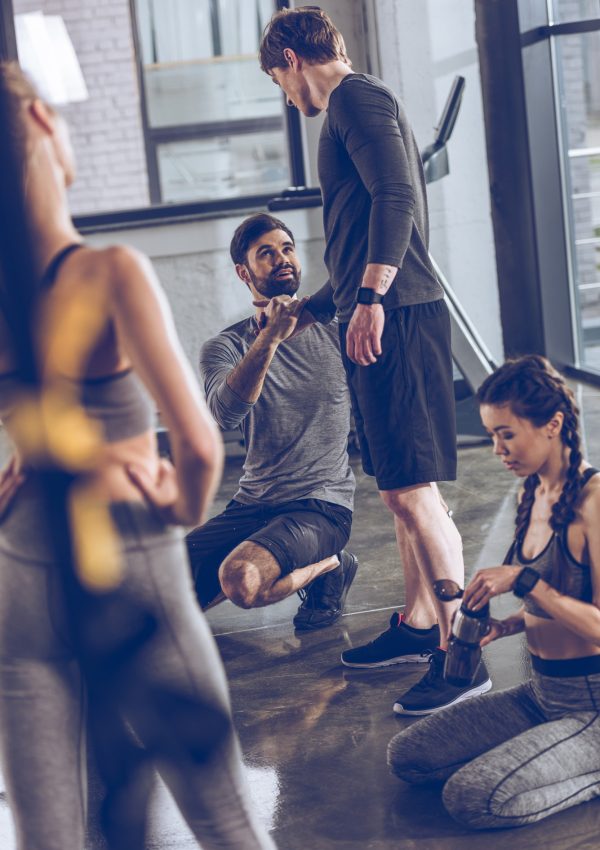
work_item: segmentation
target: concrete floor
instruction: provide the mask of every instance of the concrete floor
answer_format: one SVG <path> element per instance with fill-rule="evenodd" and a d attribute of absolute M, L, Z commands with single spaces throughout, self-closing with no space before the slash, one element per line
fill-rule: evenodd
<path fill-rule="evenodd" d="M 383 631 L 392 612 L 402 604 L 403 592 L 391 521 L 382 508 L 372 481 L 364 476 L 355 463 L 358 481 L 356 517 L 351 545 L 361 564 L 348 598 L 347 611 L 338 624 L 315 634 L 295 634 L 290 620 L 300 601 L 295 597 L 263 610 L 241 611 L 226 603 L 208 613 L 228 672 L 234 712 L 256 804 L 280 850 L 472 850 L 484 846 L 490 850 L 598 850 L 600 843 L 600 801 L 587 803 L 532 826 L 500 832 L 472 833 L 451 820 L 441 805 L 439 790 L 414 790 L 389 774 L 385 761 L 386 745 L 394 733 L 412 721 L 392 714 L 392 701 L 426 671 L 424 664 L 373 671 L 355 671 L 341 667 L 338 655 L 343 648 L 361 643 Z M 459 480 L 442 488 L 463 537 L 468 575 L 479 567 L 500 563 L 511 539 L 518 482 L 493 458 L 489 445 L 460 449 Z M 196 846 L 165 791 L 157 787 L 148 846 L 154 850 L 182 850 Z M 487 649 L 486 658 L 495 689 L 518 683 L 528 672 L 521 637 L 502 640 Z M 589 461 L 600 466 L 600 390 L 578 387 L 577 392 L 584 411 L 584 430 Z M 241 461 L 233 458 L 229 461 L 214 512 L 220 511 L 233 492 Z M 6 801 L 0 799 L 0 849 L 15 850 Z M 502 616 L 516 607 L 516 599 L 502 598 L 492 603 L 495 613 Z M 97 839 L 90 839 L 88 850 L 100 849 Z"/>

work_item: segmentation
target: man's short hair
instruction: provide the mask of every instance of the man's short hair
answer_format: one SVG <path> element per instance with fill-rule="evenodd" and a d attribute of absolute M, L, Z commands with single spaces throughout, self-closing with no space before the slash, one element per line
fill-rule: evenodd
<path fill-rule="evenodd" d="M 350 65 L 343 37 L 325 12 L 316 8 L 284 9 L 275 13 L 264 31 L 259 51 L 260 68 L 268 74 L 273 68 L 282 68 L 288 65 L 283 52 L 286 47 L 291 49 L 310 64 L 324 64 L 331 61 L 340 60 Z"/>
<path fill-rule="evenodd" d="M 252 244 L 265 234 L 274 230 L 282 230 L 288 235 L 295 246 L 295 241 L 291 230 L 280 220 L 266 213 L 257 213 L 244 220 L 235 231 L 230 246 L 230 254 L 234 264 L 246 264 L 248 252 Z"/>

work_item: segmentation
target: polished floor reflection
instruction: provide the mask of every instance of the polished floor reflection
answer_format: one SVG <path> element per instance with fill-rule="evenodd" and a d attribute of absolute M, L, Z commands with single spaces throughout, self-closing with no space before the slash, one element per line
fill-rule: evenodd
<path fill-rule="evenodd" d="M 394 733 L 412 721 L 392 714 L 393 699 L 425 672 L 421 664 L 367 671 L 344 669 L 338 661 L 341 649 L 374 637 L 404 599 L 391 520 L 382 508 L 373 484 L 357 469 L 358 485 L 356 518 L 351 545 L 361 564 L 349 596 L 346 615 L 334 627 L 312 634 L 296 634 L 290 621 L 300 601 L 295 597 L 263 610 L 241 611 L 226 603 L 208 613 L 228 672 L 234 712 L 257 807 L 281 850 L 474 850 L 484 846 L 490 850 L 599 850 L 600 801 L 585 804 L 529 827 L 498 832 L 470 832 L 453 821 L 442 807 L 439 791 L 410 788 L 389 774 L 385 761 L 386 744 Z M 511 539 L 518 484 L 493 457 L 489 445 L 460 449 L 459 480 L 442 488 L 463 537 L 468 575 L 478 567 L 500 563 Z M 163 788 L 157 786 L 148 846 L 154 850 L 182 850 L 196 846 Z M 499 641 L 485 652 L 495 689 L 519 682 L 527 674 L 527 662 L 520 636 Z M 600 467 L 600 390 L 578 387 L 578 395 L 585 412 L 584 429 L 588 459 Z M 241 461 L 231 458 L 214 512 L 220 510 L 233 492 Z M 15 850 L 7 804 L 0 803 L 0 849 Z M 517 607 L 515 599 L 505 597 L 492 603 L 501 615 Z M 89 850 L 100 850 L 99 839 L 90 837 Z"/>

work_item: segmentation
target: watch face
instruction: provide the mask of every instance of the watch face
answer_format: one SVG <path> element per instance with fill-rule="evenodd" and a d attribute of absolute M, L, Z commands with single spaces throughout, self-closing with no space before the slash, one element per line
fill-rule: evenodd
<path fill-rule="evenodd" d="M 522 597 L 531 591 L 538 581 L 540 577 L 537 571 L 529 567 L 524 567 L 517 577 L 514 590 L 515 594 Z"/>

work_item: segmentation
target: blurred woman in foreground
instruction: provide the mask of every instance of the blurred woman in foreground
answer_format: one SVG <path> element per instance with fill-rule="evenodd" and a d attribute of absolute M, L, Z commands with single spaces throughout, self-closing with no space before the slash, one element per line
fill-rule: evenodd
<path fill-rule="evenodd" d="M 147 613 L 154 625 L 146 641 L 124 663 L 123 677 L 141 713 L 126 717 L 144 743 L 147 717 L 153 714 L 182 756 L 157 765 L 190 827 L 204 849 L 264 850 L 274 846 L 255 821 L 248 804 L 239 750 L 231 725 L 225 676 L 212 636 L 194 600 L 180 526 L 201 523 L 219 481 L 224 450 L 178 342 L 169 308 L 147 258 L 124 246 L 95 250 L 85 244 L 71 221 L 65 192 L 75 176 L 73 157 L 65 124 L 14 64 L 0 64 L 0 88 L 9 107 L 10 127 L 22 160 L 23 186 L 39 283 L 34 344 L 42 378 L 75 389 L 85 414 L 101 428 L 102 438 L 93 465 L 85 474 L 85 493 L 108 506 L 122 560 L 122 577 L 100 606 L 94 623 L 97 639 L 109 642 L 123 625 L 116 616 L 123 600 Z M 82 850 L 85 838 L 85 778 L 81 772 L 85 705 L 80 672 L 69 632 L 68 602 L 54 554 L 34 460 L 23 449 L 25 427 L 19 414 L 21 394 L 7 321 L 0 324 L 0 413 L 24 466 L 14 460 L 4 481 L 5 501 L 11 501 L 0 523 L 0 756 L 20 850 Z M 185 750 L 185 734 L 160 698 L 173 692 L 198 709 L 197 722 L 202 724 L 202 706 L 211 706 L 226 719 L 226 733 L 214 752 L 202 761 Z M 157 456 L 154 422 L 156 404 L 169 430 L 174 466 Z M 74 315 L 95 329 L 79 362 L 68 352 L 78 331 Z M 82 544 L 102 545 L 88 537 Z"/>

